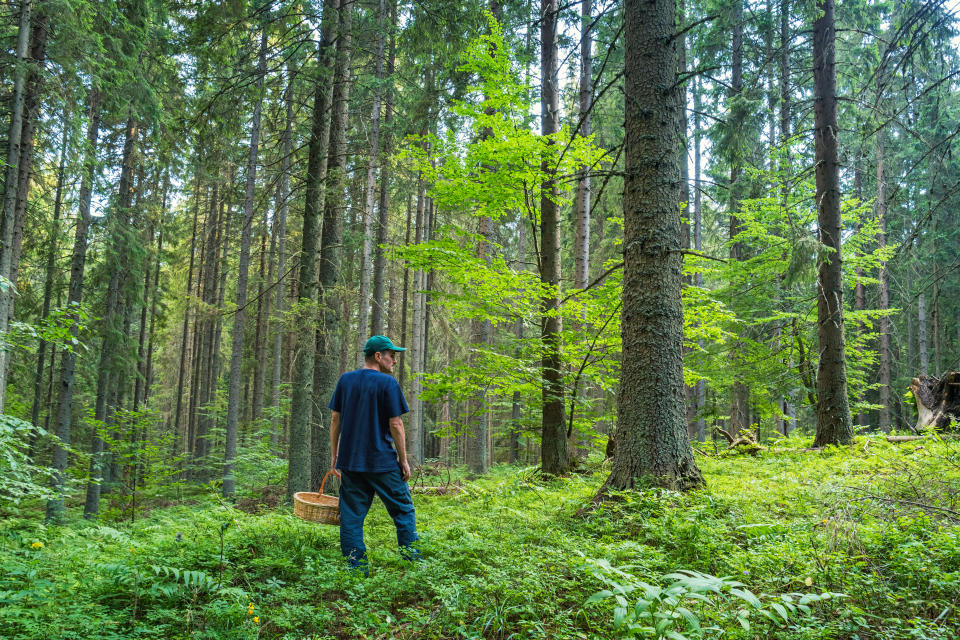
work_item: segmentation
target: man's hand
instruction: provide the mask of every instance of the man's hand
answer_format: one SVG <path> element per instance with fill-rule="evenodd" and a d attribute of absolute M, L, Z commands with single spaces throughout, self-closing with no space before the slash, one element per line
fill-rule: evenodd
<path fill-rule="evenodd" d="M 408 481 L 411 476 L 411 472 L 409 464 L 405 461 L 400 464 L 402 477 L 403 481 Z"/>
<path fill-rule="evenodd" d="M 330 470 L 335 474 L 338 479 L 342 479 L 341 471 L 336 468 L 336 455 L 332 456 Z"/>

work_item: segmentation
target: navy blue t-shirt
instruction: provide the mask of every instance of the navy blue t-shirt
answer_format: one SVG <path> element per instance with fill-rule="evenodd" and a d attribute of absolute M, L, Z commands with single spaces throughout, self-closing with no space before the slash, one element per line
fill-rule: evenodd
<path fill-rule="evenodd" d="M 359 369 L 344 374 L 340 377 L 329 405 L 330 409 L 341 414 L 339 447 L 337 461 L 337 469 L 356 472 L 377 472 L 390 471 L 397 468 L 398 461 L 389 427 L 389 419 L 410 412 L 399 384 L 393 376 L 371 369 Z"/>

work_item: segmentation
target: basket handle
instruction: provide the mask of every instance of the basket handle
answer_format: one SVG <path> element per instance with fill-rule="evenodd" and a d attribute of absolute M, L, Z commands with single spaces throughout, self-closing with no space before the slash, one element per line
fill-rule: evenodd
<path fill-rule="evenodd" d="M 319 494 L 324 494 L 324 487 L 327 480 L 327 479 L 330 475 L 335 473 L 335 469 L 330 469 L 324 476 L 321 482 L 321 486 L 319 492 Z"/>

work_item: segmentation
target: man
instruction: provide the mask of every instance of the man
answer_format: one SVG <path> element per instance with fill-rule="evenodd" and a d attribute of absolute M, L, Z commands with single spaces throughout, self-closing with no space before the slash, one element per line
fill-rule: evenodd
<path fill-rule="evenodd" d="M 332 411 L 330 434 L 331 440 L 331 467 L 341 479 L 340 502 L 340 531 L 341 551 L 352 567 L 367 573 L 366 550 L 363 539 L 363 523 L 375 495 L 380 497 L 394 521 L 400 550 L 408 559 L 419 560 L 420 554 L 413 545 L 418 539 L 415 520 L 415 512 L 407 482 L 411 474 L 406 454 L 404 429 L 401 416 L 409 411 L 399 384 L 392 375 L 397 353 L 406 349 L 394 345 L 387 336 L 376 335 L 369 338 L 364 347 L 365 362 L 363 368 L 346 373 L 340 377 L 329 406 Z"/>

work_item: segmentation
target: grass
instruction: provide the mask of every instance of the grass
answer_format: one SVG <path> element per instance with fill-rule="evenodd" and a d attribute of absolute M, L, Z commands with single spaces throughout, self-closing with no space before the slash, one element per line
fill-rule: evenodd
<path fill-rule="evenodd" d="M 812 603 L 810 614 L 763 615 L 742 599 L 711 593 L 712 605 L 692 600 L 689 608 L 701 631 L 674 612 L 668 629 L 687 637 L 907 639 L 958 637 L 960 592 L 960 445 L 948 442 L 888 444 L 882 438 L 859 439 L 852 448 L 805 452 L 806 440 L 789 440 L 779 451 L 754 457 L 697 456 L 708 489 L 684 494 L 655 490 L 624 492 L 579 516 L 609 471 L 599 460 L 583 474 L 545 482 L 531 469 L 501 466 L 482 478 L 459 477 L 465 490 L 457 495 L 415 497 L 425 561 L 412 565 L 398 556 L 393 525 L 379 501 L 371 511 L 365 532 L 372 570 L 367 580 L 345 570 L 339 552 L 337 528 L 300 522 L 286 508 L 247 515 L 209 495 L 194 496 L 196 503 L 157 508 L 136 522 L 91 524 L 78 520 L 50 528 L 28 509 L 0 523 L 0 636 L 19 639 L 39 638 L 566 638 L 657 637 L 637 623 L 638 601 L 670 614 L 678 607 L 644 589 L 667 585 L 677 579 L 663 577 L 679 569 L 729 577 L 766 602 L 779 602 L 780 594 L 840 593 L 844 596 Z M 587 603 L 592 595 L 606 588 L 612 595 Z M 748 631 L 740 618 L 749 614 Z"/>

